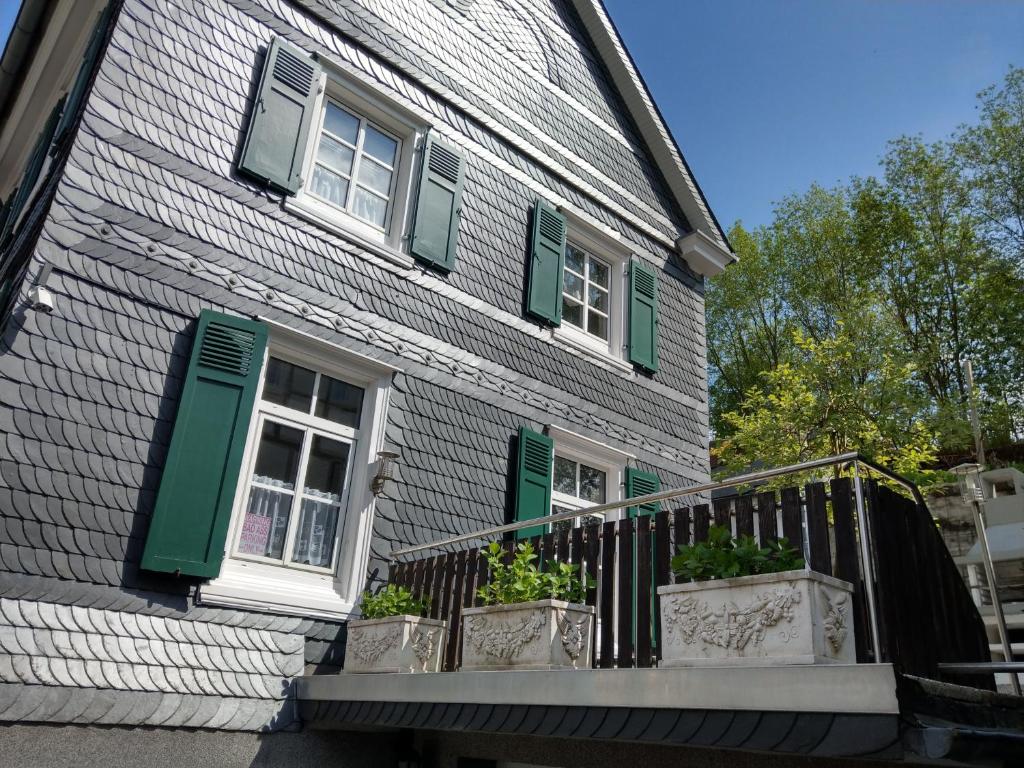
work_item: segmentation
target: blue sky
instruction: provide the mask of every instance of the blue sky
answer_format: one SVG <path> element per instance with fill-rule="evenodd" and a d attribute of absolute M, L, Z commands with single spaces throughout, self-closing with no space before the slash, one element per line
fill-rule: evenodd
<path fill-rule="evenodd" d="M 803 191 L 814 181 L 828 185 L 873 172 L 888 140 L 902 134 L 921 134 L 928 140 L 944 138 L 960 123 L 974 120 L 977 90 L 1001 80 L 1010 65 L 1024 66 L 1024 0 L 604 0 L 719 219 L 726 228 L 739 218 L 749 226 L 770 222 L 773 203 L 788 194 Z M 18 0 L 0 0 L 0 39 L 5 39 L 19 4 Z"/>
<path fill-rule="evenodd" d="M 770 222 L 773 202 L 814 182 L 831 185 L 855 175 L 875 174 L 887 141 L 902 134 L 921 134 L 927 141 L 944 138 L 961 123 L 976 119 L 976 91 L 1001 80 L 1011 64 L 1024 67 L 1024 0 L 633 0 L 604 1 L 720 221 L 727 228 L 738 218 L 749 226 Z"/>

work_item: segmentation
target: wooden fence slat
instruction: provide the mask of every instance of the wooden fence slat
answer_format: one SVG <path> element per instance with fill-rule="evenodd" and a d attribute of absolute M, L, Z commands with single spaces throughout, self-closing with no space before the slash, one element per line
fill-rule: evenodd
<path fill-rule="evenodd" d="M 454 605 L 458 602 L 455 596 L 455 586 L 457 553 L 449 553 L 444 555 L 443 580 L 441 591 L 441 611 L 438 618 L 444 619 L 450 615 Z"/>
<path fill-rule="evenodd" d="M 828 575 L 832 575 L 831 551 L 829 537 L 825 487 L 823 483 L 817 482 L 805 485 L 809 562 L 810 568 L 820 573 Z"/>
<path fill-rule="evenodd" d="M 671 534 L 669 513 L 663 510 L 655 515 L 654 520 L 654 592 L 652 604 L 652 625 L 654 632 L 654 652 L 655 658 L 662 658 L 662 642 L 660 634 L 660 598 L 657 593 L 657 587 L 665 586 L 671 583 L 670 567 L 671 555 Z"/>
<path fill-rule="evenodd" d="M 835 478 L 830 481 L 830 491 L 832 502 L 836 555 L 836 566 L 834 575 L 838 578 L 850 582 L 854 587 L 851 609 L 853 618 L 856 647 L 857 661 L 863 663 L 871 660 L 870 645 L 864 588 L 859 566 L 859 555 L 851 481 L 847 478 Z"/>
<path fill-rule="evenodd" d="M 712 501 L 714 525 L 731 528 L 732 506 L 732 499 L 716 499 Z"/>
<path fill-rule="evenodd" d="M 431 600 L 430 605 L 430 617 L 436 619 L 440 618 L 441 614 L 442 592 L 445 573 L 445 563 L 446 555 L 437 555 L 433 560 L 433 564 L 432 583 L 430 591 Z"/>
<path fill-rule="evenodd" d="M 795 487 L 787 487 L 782 489 L 781 494 L 782 519 L 783 535 L 789 541 L 790 545 L 800 551 L 804 551 L 803 542 L 803 532 L 800 490 Z"/>
<path fill-rule="evenodd" d="M 708 505 L 704 504 L 699 504 L 692 507 L 693 530 L 692 543 L 706 542 L 710 523 L 710 514 Z"/>
<path fill-rule="evenodd" d="M 451 591 L 451 601 L 450 608 L 444 616 L 448 622 L 448 631 L 446 647 L 443 658 L 443 671 L 454 671 L 457 663 L 461 636 L 461 617 L 464 595 L 464 587 L 467 575 L 467 551 L 463 550 L 450 559 L 454 567 L 454 579 Z"/>
<path fill-rule="evenodd" d="M 633 521 L 627 518 L 617 521 L 618 534 L 617 541 L 618 561 L 618 618 L 616 636 L 617 664 L 619 668 L 629 668 L 633 666 L 633 635 L 635 615 L 634 610 L 635 591 L 632 587 L 634 580 Z"/>
<path fill-rule="evenodd" d="M 650 667 L 652 660 L 652 643 L 653 639 L 651 621 L 652 589 L 652 565 L 651 518 L 647 515 L 641 515 L 635 520 L 636 530 L 636 557 L 634 586 L 635 594 L 635 603 L 636 647 L 635 655 L 637 667 Z"/>
<path fill-rule="evenodd" d="M 757 494 L 758 534 L 761 546 L 766 546 L 768 542 L 776 540 L 779 536 L 779 529 L 776 508 L 776 499 L 774 491 L 765 491 Z"/>
<path fill-rule="evenodd" d="M 475 581 L 477 591 L 481 587 L 486 586 L 489 582 L 489 569 L 488 562 L 485 555 L 485 549 L 481 548 L 478 553 L 477 564 L 477 573 Z M 474 607 L 482 605 L 483 601 L 476 590 L 474 591 L 472 603 Z"/>
<path fill-rule="evenodd" d="M 568 562 L 574 565 L 581 566 L 584 561 L 583 546 L 585 527 L 581 525 L 573 528 L 569 538 L 569 547 Z"/>
<path fill-rule="evenodd" d="M 555 535 L 551 531 L 542 536 L 540 556 L 537 562 L 539 568 L 543 571 L 548 570 L 548 561 L 555 559 Z"/>
<path fill-rule="evenodd" d="M 587 526 L 584 530 L 583 560 L 584 568 L 590 582 L 587 592 L 587 605 L 597 607 L 598 597 L 598 583 L 600 548 L 601 544 L 600 538 L 601 524 L 597 523 Z M 595 620 L 595 634 L 597 624 Z"/>
<path fill-rule="evenodd" d="M 570 530 L 567 528 L 563 528 L 556 533 L 555 556 L 558 562 L 569 562 L 569 536 Z M 578 527 L 573 527 L 573 531 L 578 530 Z"/>
<path fill-rule="evenodd" d="M 745 495 L 737 498 L 735 502 L 736 530 L 737 536 L 754 536 L 753 496 Z"/>
<path fill-rule="evenodd" d="M 613 619 L 614 615 L 615 581 L 615 562 L 616 522 L 610 521 L 603 524 L 601 531 L 599 606 L 598 610 L 600 633 L 600 667 L 609 668 L 614 667 L 615 633 Z"/>
<path fill-rule="evenodd" d="M 434 562 L 434 558 L 429 556 L 424 559 L 420 596 L 428 600 L 432 600 L 432 593 Z"/>
<path fill-rule="evenodd" d="M 687 507 L 677 508 L 673 513 L 673 527 L 674 531 L 673 542 L 674 546 L 670 547 L 670 554 L 673 555 L 677 552 L 679 547 L 688 545 L 690 542 L 690 509 Z"/>

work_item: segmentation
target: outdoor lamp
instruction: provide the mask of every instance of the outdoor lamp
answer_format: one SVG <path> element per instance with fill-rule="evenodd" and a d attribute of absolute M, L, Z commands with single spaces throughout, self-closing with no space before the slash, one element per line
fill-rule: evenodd
<path fill-rule="evenodd" d="M 394 460 L 398 458 L 399 454 L 395 451 L 383 450 L 377 453 L 378 465 L 377 473 L 373 479 L 371 486 L 374 496 L 378 496 L 382 494 L 388 481 L 393 479 L 394 474 Z"/>
<path fill-rule="evenodd" d="M 950 469 L 957 477 L 959 488 L 963 502 L 969 505 L 975 502 L 984 502 L 984 494 L 981 476 L 981 466 L 976 463 L 962 463 Z"/>

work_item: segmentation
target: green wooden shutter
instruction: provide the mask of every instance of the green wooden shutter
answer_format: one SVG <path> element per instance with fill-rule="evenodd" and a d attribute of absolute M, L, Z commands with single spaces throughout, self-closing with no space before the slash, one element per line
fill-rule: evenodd
<path fill-rule="evenodd" d="M 267 328 L 263 323 L 206 310 L 200 315 L 188 369 L 185 378 L 172 437 L 141 564 L 144 569 L 214 578 L 219 571 L 244 449 L 255 400 L 267 337 Z"/>
<path fill-rule="evenodd" d="M 103 10 L 93 29 L 91 38 L 85 52 L 75 80 L 68 94 L 65 109 L 57 126 L 54 138 L 54 144 L 59 145 L 64 142 L 77 116 L 81 103 L 85 96 L 95 64 L 101 49 L 114 7 L 114 2 L 109 2 Z"/>
<path fill-rule="evenodd" d="M 416 207 L 411 238 L 410 251 L 415 258 L 447 272 L 454 269 L 465 165 L 463 156 L 456 150 L 432 136 L 428 136 L 425 146 L 419 181 Z"/>
<path fill-rule="evenodd" d="M 302 183 L 301 174 L 322 70 L 320 65 L 303 52 L 280 38 L 275 38 L 269 46 L 259 88 L 239 162 L 239 169 L 290 195 L 298 191 Z"/>
<path fill-rule="evenodd" d="M 641 261 L 633 260 L 630 265 L 629 284 L 629 358 L 631 362 L 653 373 L 658 370 L 658 310 L 657 277 L 653 269 Z"/>
<path fill-rule="evenodd" d="M 631 467 L 626 467 L 626 497 L 631 498 L 646 495 L 657 492 L 660 488 L 660 480 L 656 474 L 641 471 Z M 656 515 L 660 508 L 660 503 L 654 502 L 629 508 L 629 517 L 634 518 L 640 515 Z"/>
<path fill-rule="evenodd" d="M 553 453 L 553 441 L 550 437 L 533 431 L 525 427 L 520 427 L 518 439 L 516 484 L 515 485 L 515 521 L 521 521 L 543 517 L 550 513 L 551 501 Z M 523 529 L 516 532 L 516 538 L 527 538 L 545 533 L 545 527 L 541 525 L 535 527 Z"/>
<path fill-rule="evenodd" d="M 2 233 L 0 233 L 0 243 L 6 242 L 9 235 L 13 233 L 25 206 L 30 200 L 46 160 L 58 121 L 62 113 L 65 101 L 63 97 L 53 108 L 33 149 L 21 181 L 17 190 L 12 196 Z"/>
<path fill-rule="evenodd" d="M 562 310 L 562 286 L 567 229 L 565 217 L 543 200 L 537 199 L 534 209 L 527 296 L 527 313 L 535 318 L 555 326 L 560 325 Z"/>

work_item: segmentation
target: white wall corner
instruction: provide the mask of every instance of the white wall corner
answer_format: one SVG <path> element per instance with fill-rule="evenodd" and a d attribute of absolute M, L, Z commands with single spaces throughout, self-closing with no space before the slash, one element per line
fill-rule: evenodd
<path fill-rule="evenodd" d="M 706 277 L 712 277 L 720 273 L 730 264 L 737 261 L 737 257 L 725 247 L 700 230 L 696 230 L 680 238 L 675 242 L 679 253 L 686 261 L 692 270 Z"/>

